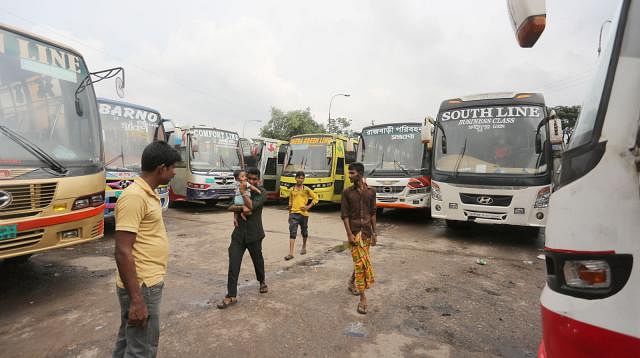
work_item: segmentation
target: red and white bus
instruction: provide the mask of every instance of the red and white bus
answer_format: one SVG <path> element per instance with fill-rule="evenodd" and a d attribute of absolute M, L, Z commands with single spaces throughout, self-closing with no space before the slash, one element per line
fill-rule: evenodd
<path fill-rule="evenodd" d="M 640 357 L 640 264 L 640 187 L 639 182 L 640 160 L 640 99 L 640 0 L 623 0 L 610 3 L 618 6 L 608 39 L 603 39 L 603 46 L 595 76 L 586 96 L 574 133 L 563 155 L 559 185 L 551 196 L 545 243 L 547 274 L 547 284 L 541 295 L 543 337 L 538 357 Z M 545 24 L 544 1 L 509 0 L 509 9 L 520 46 L 531 47 L 541 34 Z"/>

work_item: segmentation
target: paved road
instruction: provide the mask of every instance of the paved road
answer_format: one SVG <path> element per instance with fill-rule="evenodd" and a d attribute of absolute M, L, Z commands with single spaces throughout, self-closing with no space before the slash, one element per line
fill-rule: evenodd
<path fill-rule="evenodd" d="M 329 207 L 314 211 L 310 220 L 310 249 L 307 255 L 284 261 L 288 248 L 287 213 L 279 205 L 265 208 L 264 221 L 267 232 L 264 247 L 269 294 L 260 295 L 248 254 L 242 268 L 238 304 L 222 312 L 214 307 L 226 292 L 227 248 L 232 227 L 231 214 L 220 208 L 205 208 L 194 205 L 169 210 L 165 215 L 171 246 L 170 264 L 162 303 L 160 357 L 256 356 L 335 357 L 411 356 L 420 357 L 534 357 L 540 337 L 538 297 L 545 280 L 544 261 L 536 259 L 544 240 L 541 234 L 510 228 L 478 226 L 452 232 L 441 222 L 403 211 L 387 211 L 379 218 L 380 244 L 372 253 L 377 281 L 369 296 L 369 315 L 356 314 L 357 298 L 347 293 L 346 282 L 351 270 L 351 257 L 342 244 L 346 240 L 337 209 Z M 24 266 L 0 265 L 0 357 L 104 357 L 110 354 L 117 328 L 119 315 L 114 283 L 113 236 L 111 227 L 104 239 L 80 246 L 36 255 Z M 476 258 L 486 258 L 487 265 L 476 265 Z"/>

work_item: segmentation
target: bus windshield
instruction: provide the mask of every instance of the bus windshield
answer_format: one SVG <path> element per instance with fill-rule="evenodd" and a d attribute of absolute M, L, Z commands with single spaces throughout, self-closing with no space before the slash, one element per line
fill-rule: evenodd
<path fill-rule="evenodd" d="M 141 168 L 140 158 L 143 151 L 146 146 L 153 141 L 155 132 L 158 125 L 159 117 L 158 113 L 107 103 L 99 102 L 99 108 L 104 136 L 107 139 L 104 144 L 105 162 L 106 169 L 117 170 L 130 170 L 139 172 Z"/>
<path fill-rule="evenodd" d="M 201 138 L 198 143 L 198 152 L 192 152 L 191 167 L 193 170 L 202 171 L 230 171 L 240 169 L 240 160 L 237 145 L 219 144 L 209 138 Z"/>
<path fill-rule="evenodd" d="M 329 176 L 332 164 L 333 150 L 333 144 L 291 144 L 290 146 L 289 159 L 284 170 L 284 175 L 291 176 L 295 174 L 295 172 L 300 170 L 304 171 L 307 176 Z"/>
<path fill-rule="evenodd" d="M 420 124 L 414 123 L 408 124 L 390 125 L 372 128 L 365 128 L 362 132 L 362 137 L 364 148 L 361 159 L 365 167 L 365 172 L 373 176 L 387 172 L 400 172 L 409 175 L 415 174 L 423 169 L 428 168 L 428 159 L 421 138 L 421 128 Z"/>
<path fill-rule="evenodd" d="M 541 153 L 536 153 L 535 146 L 536 127 L 543 120 L 544 114 L 543 106 L 506 105 L 504 106 L 476 107 L 466 107 L 462 109 L 450 109 L 439 114 L 438 119 L 442 125 L 447 139 L 447 152 L 443 154 L 442 145 L 442 132 L 436 128 L 437 137 L 437 145 L 434 151 L 435 159 L 435 170 L 444 172 L 461 173 L 523 175 L 540 174 L 547 171 L 546 150 Z M 543 127 L 540 132 L 543 144 L 546 139 L 546 132 Z"/>
<path fill-rule="evenodd" d="M 79 94 L 79 99 L 84 112 L 81 116 L 77 114 L 75 108 L 75 91 L 88 72 L 83 59 L 78 55 L 53 45 L 5 30 L 0 28 L 0 130 L 0 165 L 44 167 L 46 162 L 37 152 L 45 153 L 56 161 L 67 166 L 94 165 L 102 163 L 100 131 L 93 88 L 91 87 Z"/>

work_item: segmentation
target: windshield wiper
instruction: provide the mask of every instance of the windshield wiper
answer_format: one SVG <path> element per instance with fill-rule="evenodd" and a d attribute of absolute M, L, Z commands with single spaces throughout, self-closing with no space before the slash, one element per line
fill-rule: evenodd
<path fill-rule="evenodd" d="M 22 147 L 27 151 L 44 162 L 48 164 L 50 168 L 56 172 L 61 175 L 65 175 L 69 170 L 65 167 L 58 161 L 47 153 L 41 148 L 24 137 L 18 133 L 13 131 L 4 125 L 0 125 L 0 131 L 13 141 L 18 144 Z"/>
<path fill-rule="evenodd" d="M 122 168 L 125 168 L 124 157 L 123 147 L 121 144 L 121 150 L 120 154 L 110 160 L 105 163 L 105 167 L 107 167 L 112 164 L 118 159 L 122 158 Z"/>
<path fill-rule="evenodd" d="M 410 175 L 410 173 L 404 166 L 403 167 L 401 163 L 394 159 L 394 164 L 402 170 L 406 175 Z"/>
<path fill-rule="evenodd" d="M 464 144 L 455 166 L 454 171 L 454 177 L 456 177 L 458 176 L 459 168 L 461 164 L 466 151 L 467 145 L 467 137 L 465 137 Z"/>
<path fill-rule="evenodd" d="M 384 156 L 385 152 L 383 151 L 381 158 L 381 159 L 380 163 L 370 171 L 367 176 L 369 176 L 373 174 L 376 170 L 382 166 L 383 166 L 384 160 Z"/>

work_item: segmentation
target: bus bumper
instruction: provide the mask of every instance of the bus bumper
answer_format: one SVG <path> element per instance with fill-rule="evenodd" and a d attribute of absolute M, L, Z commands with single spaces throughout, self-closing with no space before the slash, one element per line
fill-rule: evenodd
<path fill-rule="evenodd" d="M 94 240 L 104 236 L 104 216 L 105 204 L 97 207 L 68 212 L 63 214 L 32 218 L 11 224 L 2 224 L 3 226 L 15 224 L 16 232 L 15 238 L 3 239 L 0 243 L 0 259 L 36 253 L 46 250 L 74 245 Z"/>
<path fill-rule="evenodd" d="M 376 200 L 376 207 L 381 208 L 415 209 L 422 209 L 430 207 L 430 194 L 410 194 L 405 196 L 392 197 L 381 195 L 377 195 Z"/>
<path fill-rule="evenodd" d="M 536 196 L 543 187 L 530 187 L 518 190 L 504 189 L 499 187 L 483 189 L 467 188 L 438 182 L 441 200 L 431 200 L 431 214 L 432 218 L 480 223 L 481 224 L 500 224 L 533 227 L 545 227 L 548 211 L 547 207 L 535 208 Z M 483 205 L 470 201 L 481 197 L 495 199 L 494 204 Z"/>
<path fill-rule="evenodd" d="M 187 200 L 191 201 L 210 200 L 232 200 L 235 194 L 235 189 L 214 189 L 202 190 L 187 188 Z"/>

